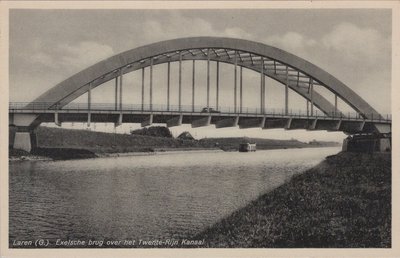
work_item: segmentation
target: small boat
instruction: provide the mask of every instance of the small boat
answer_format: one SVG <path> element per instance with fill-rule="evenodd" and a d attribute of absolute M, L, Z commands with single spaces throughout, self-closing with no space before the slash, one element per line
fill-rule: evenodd
<path fill-rule="evenodd" d="M 256 150 L 256 143 L 243 143 L 239 145 L 239 152 L 255 152 Z"/>

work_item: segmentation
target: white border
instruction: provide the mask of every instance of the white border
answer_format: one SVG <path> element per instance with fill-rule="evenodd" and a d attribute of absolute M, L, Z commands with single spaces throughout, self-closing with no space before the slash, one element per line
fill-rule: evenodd
<path fill-rule="evenodd" d="M 8 12 L 10 8 L 27 9 L 157 9 L 251 9 L 257 8 L 280 9 L 305 9 L 356 8 L 360 9 L 369 8 L 387 8 L 392 9 L 392 92 L 392 132 L 399 132 L 399 126 L 398 121 L 400 113 L 399 89 L 400 75 L 400 1 L 274 1 L 270 2 L 258 1 L 199 1 L 195 2 L 183 1 L 154 1 L 150 2 L 140 1 L 135 2 L 131 1 L 70 1 L 2 1 L 0 5 L 0 23 L 1 27 L 0 42 L 0 129 L 0 198 L 1 210 L 0 217 L 1 221 L 0 250 L 1 257 L 144 257 L 400 257 L 399 238 L 400 229 L 399 196 L 400 191 L 399 160 L 395 159 L 399 148 L 399 140 L 397 135 L 393 133 L 393 162 L 392 171 L 393 177 L 392 186 L 392 248 L 384 249 L 369 248 L 365 249 L 244 249 L 240 248 L 230 249 L 99 249 L 8 249 L 8 242 L 8 116 L 8 88 L 9 84 L 8 57 Z"/>

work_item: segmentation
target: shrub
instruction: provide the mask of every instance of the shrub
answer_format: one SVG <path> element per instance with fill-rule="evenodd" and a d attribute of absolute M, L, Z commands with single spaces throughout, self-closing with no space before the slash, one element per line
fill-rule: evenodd
<path fill-rule="evenodd" d="M 151 127 L 134 130 L 131 131 L 131 134 L 138 135 L 147 136 L 160 137 L 171 138 L 173 137 L 171 132 L 169 129 L 169 128 L 161 126 L 155 126 Z"/>

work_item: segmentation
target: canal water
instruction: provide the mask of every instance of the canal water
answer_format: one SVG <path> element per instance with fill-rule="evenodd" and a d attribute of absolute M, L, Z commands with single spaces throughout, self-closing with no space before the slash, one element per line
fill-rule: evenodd
<path fill-rule="evenodd" d="M 255 199 L 260 195 L 273 189 L 290 179 L 294 175 L 314 166 L 323 160 L 326 156 L 338 153 L 340 148 L 334 148 L 268 150 L 249 153 L 229 152 L 191 152 L 169 153 L 141 156 L 132 156 L 63 161 L 33 161 L 11 162 L 9 166 L 9 227 L 10 245 L 15 240 L 28 240 L 47 239 L 52 243 L 59 239 L 101 240 L 106 239 L 116 240 L 135 239 L 149 240 L 173 238 L 180 239 L 192 236 Z"/>

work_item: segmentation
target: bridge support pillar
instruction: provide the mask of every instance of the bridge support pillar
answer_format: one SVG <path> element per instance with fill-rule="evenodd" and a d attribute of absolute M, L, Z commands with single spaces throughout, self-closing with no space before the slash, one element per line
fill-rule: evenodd
<path fill-rule="evenodd" d="M 339 120 L 338 122 L 335 130 L 338 131 L 340 128 L 342 121 L 343 120 Z"/>
<path fill-rule="evenodd" d="M 118 115 L 118 119 L 114 124 L 115 127 L 117 127 L 121 125 L 122 125 L 123 114 L 121 113 L 119 114 Z"/>
<path fill-rule="evenodd" d="M 288 128 L 286 127 L 290 126 L 291 118 L 276 118 L 272 119 L 266 119 L 264 125 L 263 129 L 272 129 L 283 128 Z"/>
<path fill-rule="evenodd" d="M 288 126 L 284 129 L 290 130 L 301 129 L 309 129 L 315 127 L 315 119 L 313 119 L 291 118 L 291 120 L 290 125 L 288 122 Z"/>
<path fill-rule="evenodd" d="M 31 128 L 27 127 L 11 127 L 13 128 L 9 128 L 9 134 L 10 134 L 9 138 L 10 142 L 9 147 L 16 149 L 25 150 L 23 151 L 31 152 L 33 148 L 37 148 L 38 144 L 37 143 L 37 136 L 35 130 Z"/>
<path fill-rule="evenodd" d="M 391 131 L 391 125 L 389 124 L 380 124 L 376 123 L 378 124 L 374 124 L 375 130 L 380 133 L 390 133 Z"/>
<path fill-rule="evenodd" d="M 61 123 L 59 119 L 58 112 L 55 112 L 54 117 L 54 121 L 55 125 L 59 126 L 60 127 L 61 127 Z"/>
<path fill-rule="evenodd" d="M 169 119 L 166 123 L 167 125 L 167 127 L 171 127 L 178 126 L 182 125 L 183 115 L 179 115 L 179 116 Z"/>
<path fill-rule="evenodd" d="M 21 149 L 29 152 L 33 149 L 37 147 L 37 138 L 35 130 L 36 125 L 40 124 L 40 122 L 35 120 L 39 117 L 33 114 L 14 114 L 10 117 L 9 124 L 9 147 L 17 149 Z"/>
<path fill-rule="evenodd" d="M 91 114 L 89 111 L 87 118 L 87 127 L 90 127 L 91 121 Z"/>
<path fill-rule="evenodd" d="M 340 125 L 339 130 L 342 131 L 349 133 L 357 133 L 362 132 L 365 124 L 365 121 L 342 121 Z"/>
<path fill-rule="evenodd" d="M 314 119 L 309 127 L 309 128 L 306 129 L 308 130 L 316 130 L 316 126 L 318 122 L 318 119 Z"/>
<path fill-rule="evenodd" d="M 287 130 L 291 128 L 293 119 L 291 118 L 290 117 L 287 121 L 286 125 L 285 126 L 285 130 Z"/>
<path fill-rule="evenodd" d="M 339 126 L 340 120 L 325 120 L 322 119 L 318 120 L 314 129 L 315 130 L 322 130 L 333 131 L 337 131 Z"/>
<path fill-rule="evenodd" d="M 205 126 L 209 126 L 211 123 L 211 116 L 206 116 L 208 117 L 204 117 L 197 120 L 192 121 L 191 126 L 193 128 L 201 127 Z"/>
<path fill-rule="evenodd" d="M 148 118 L 146 118 L 143 122 L 142 120 L 141 127 L 143 127 L 148 126 L 152 124 L 153 122 L 153 114 L 150 114 Z"/>
<path fill-rule="evenodd" d="M 260 118 L 241 118 L 239 122 L 239 127 L 240 129 L 255 128 L 262 128 L 264 127 L 266 118 L 264 117 Z"/>
<path fill-rule="evenodd" d="M 216 128 L 221 128 L 232 127 L 236 127 L 238 125 L 239 121 L 239 116 L 237 116 L 237 117 L 220 120 L 215 123 Z"/>

